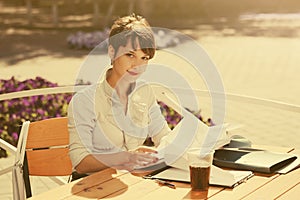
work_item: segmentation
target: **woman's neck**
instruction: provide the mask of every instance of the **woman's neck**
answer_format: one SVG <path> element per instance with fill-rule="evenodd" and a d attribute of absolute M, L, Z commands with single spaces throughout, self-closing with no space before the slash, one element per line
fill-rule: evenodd
<path fill-rule="evenodd" d="M 119 96 L 128 96 L 128 93 L 131 87 L 131 83 L 122 79 L 119 78 L 114 75 L 115 74 L 110 72 L 112 71 L 108 71 L 106 78 L 107 81 L 112 88 L 114 88 Z"/>
<path fill-rule="evenodd" d="M 106 79 L 110 86 L 115 89 L 116 92 L 119 98 L 121 103 L 123 104 L 125 113 L 126 113 L 127 110 L 128 96 L 130 93 L 132 89 L 132 83 L 129 82 L 114 76 L 114 73 L 111 73 L 111 71 L 108 71 Z"/>

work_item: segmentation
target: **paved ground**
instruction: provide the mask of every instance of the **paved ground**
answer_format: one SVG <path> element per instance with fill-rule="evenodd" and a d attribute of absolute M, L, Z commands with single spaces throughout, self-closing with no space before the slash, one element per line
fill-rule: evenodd
<path fill-rule="evenodd" d="M 208 27 L 200 26 L 194 30 L 185 30 L 186 32 L 196 36 L 195 39 L 201 43 L 217 66 L 223 80 L 226 92 L 242 95 L 246 95 L 298 105 L 298 111 L 297 106 L 289 111 L 275 107 L 281 104 L 274 104 L 268 103 L 264 105 L 260 104 L 250 103 L 245 100 L 228 99 L 227 106 L 226 121 L 231 123 L 242 124 L 243 127 L 232 132 L 234 134 L 239 134 L 249 138 L 254 144 L 264 144 L 271 145 L 300 147 L 300 114 L 299 110 L 300 100 L 299 67 L 300 59 L 299 55 L 300 49 L 300 40 L 297 34 L 286 34 L 286 36 L 281 36 L 272 31 L 276 27 L 281 27 L 292 33 L 299 29 L 300 25 L 300 19 L 291 19 L 281 20 L 276 18 L 266 20 L 256 19 L 252 21 L 252 29 L 234 30 L 236 29 L 224 29 L 220 31 L 212 30 Z M 78 69 L 82 61 L 82 57 L 78 58 L 59 58 L 49 55 L 19 62 L 18 64 L 3 68 L 3 77 L 7 75 L 16 75 L 22 77 L 26 75 L 32 75 L 39 72 L 52 80 L 51 78 L 60 83 L 72 82 L 76 76 L 76 72 L 68 73 L 64 73 L 65 76 L 59 77 L 55 75 L 55 70 L 64 66 L 68 72 Z M 11 175 L 8 174 L 0 176 L 0 199 L 12 199 L 11 190 Z M 46 179 L 34 178 L 33 185 L 33 189 L 35 193 L 39 193 L 56 186 L 53 182 Z M 13 163 L 13 156 L 6 159 L 0 159 L 0 169 Z M 33 63 L 43 66 L 43 69 L 36 67 L 37 71 L 32 71 L 28 73 L 21 70 L 22 74 L 15 74 L 21 65 L 25 71 L 33 70 Z M 257 34 L 248 34 L 252 30 L 254 26 L 259 30 Z M 207 108 L 203 105 L 203 114 L 209 116 Z M 262 31 L 263 27 L 269 30 L 268 34 Z M 203 102 L 208 101 L 204 97 Z M 49 73 L 45 70 L 49 68 Z"/>

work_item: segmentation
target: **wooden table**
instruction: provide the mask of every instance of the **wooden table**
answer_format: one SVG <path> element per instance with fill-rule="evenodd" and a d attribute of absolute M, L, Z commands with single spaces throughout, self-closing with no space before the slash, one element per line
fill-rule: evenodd
<path fill-rule="evenodd" d="M 132 200 L 137 199 L 142 200 L 165 199 L 170 199 L 174 200 L 179 199 L 216 199 L 221 200 L 228 199 L 232 200 L 237 199 L 247 199 L 251 200 L 256 199 L 289 199 L 300 199 L 300 167 L 284 175 L 276 174 L 267 175 L 265 174 L 257 174 L 245 182 L 232 189 L 211 186 L 207 192 L 191 192 L 189 184 L 179 183 L 173 183 L 176 185 L 176 189 L 158 185 L 155 181 L 145 179 L 127 172 L 117 172 L 113 169 L 108 169 L 70 183 L 53 189 L 41 194 L 33 196 L 31 199 L 111 199 L 117 199 L 124 200 L 128 199 Z M 267 148 L 279 152 L 296 152 L 294 149 L 286 148 Z"/>

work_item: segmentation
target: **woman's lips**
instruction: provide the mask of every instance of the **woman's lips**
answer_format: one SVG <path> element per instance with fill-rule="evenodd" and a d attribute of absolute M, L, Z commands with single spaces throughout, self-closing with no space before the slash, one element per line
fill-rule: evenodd
<path fill-rule="evenodd" d="M 139 73 L 131 71 L 127 71 L 130 75 L 135 76 L 139 74 Z"/>

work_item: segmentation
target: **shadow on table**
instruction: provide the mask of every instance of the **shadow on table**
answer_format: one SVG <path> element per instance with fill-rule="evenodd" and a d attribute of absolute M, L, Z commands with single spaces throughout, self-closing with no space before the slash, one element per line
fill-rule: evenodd
<path fill-rule="evenodd" d="M 117 178 L 115 178 L 111 175 L 116 174 L 116 171 L 114 169 L 107 169 L 104 173 L 96 174 L 91 175 L 84 178 L 79 181 L 73 186 L 71 191 L 73 195 L 79 196 L 87 198 L 96 198 L 98 199 L 113 195 L 114 196 L 120 195 L 126 191 L 127 191 L 128 187 L 128 186 Z"/>
<path fill-rule="evenodd" d="M 192 191 L 192 190 L 182 199 L 207 199 L 208 197 L 208 191 Z"/>

